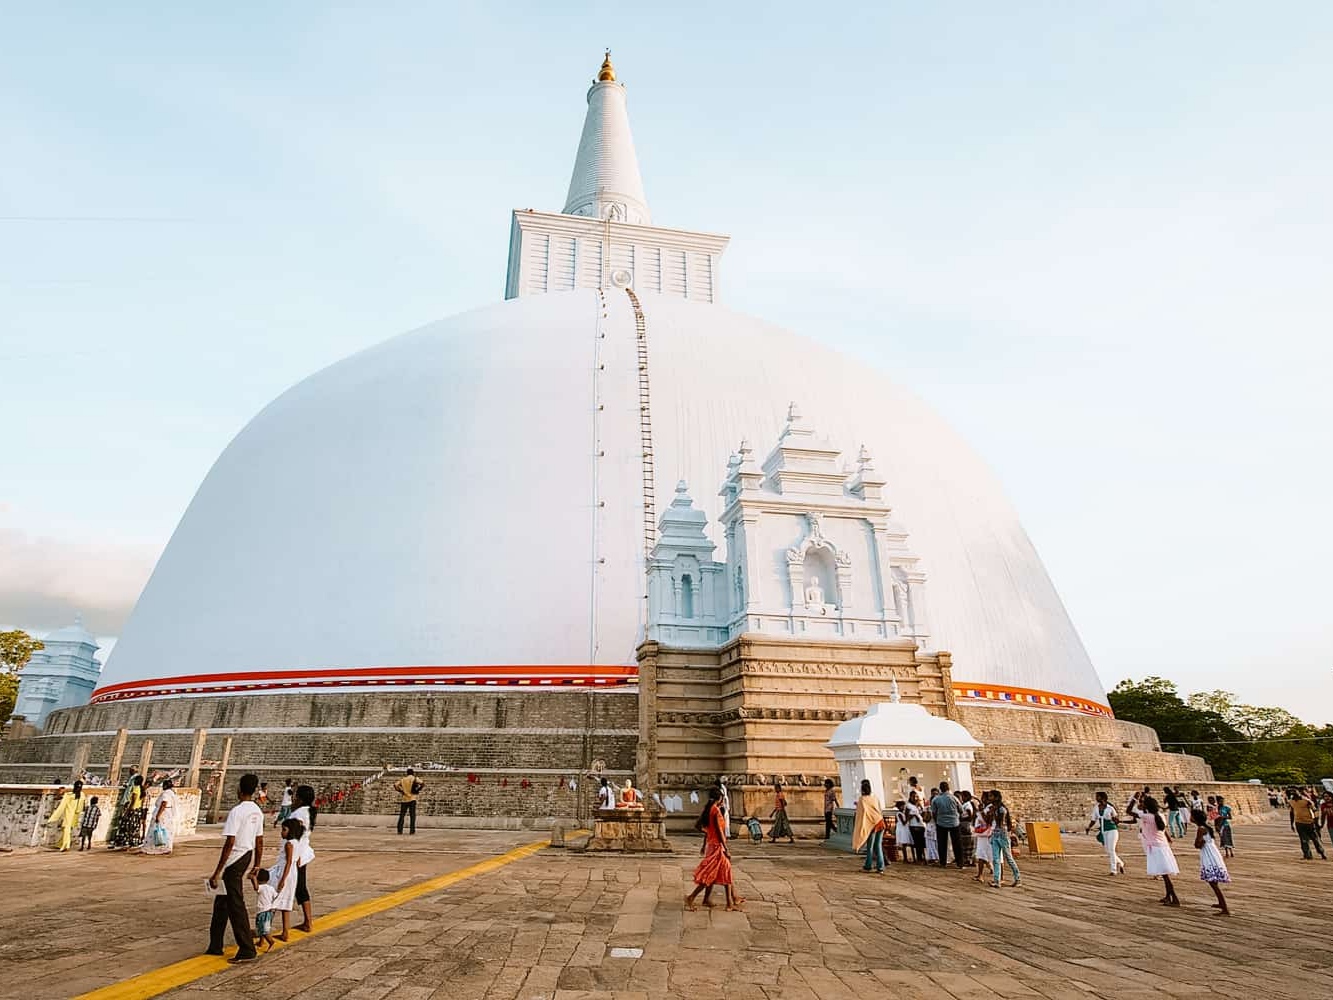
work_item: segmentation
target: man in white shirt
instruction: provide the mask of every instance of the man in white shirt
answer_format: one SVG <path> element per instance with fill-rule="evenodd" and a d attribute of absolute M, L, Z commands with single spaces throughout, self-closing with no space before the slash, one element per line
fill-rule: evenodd
<path fill-rule="evenodd" d="M 237 953 L 230 961 L 234 963 L 254 961 L 257 957 L 251 923 L 245 901 L 243 888 L 246 876 L 260 870 L 263 853 L 264 814 L 253 798 L 260 782 L 255 774 L 244 774 L 238 784 L 238 803 L 228 814 L 222 830 L 224 841 L 217 865 L 208 880 L 208 887 L 216 892 L 220 882 L 226 891 L 214 897 L 208 954 L 222 956 L 225 931 L 229 921 L 238 947 Z"/>

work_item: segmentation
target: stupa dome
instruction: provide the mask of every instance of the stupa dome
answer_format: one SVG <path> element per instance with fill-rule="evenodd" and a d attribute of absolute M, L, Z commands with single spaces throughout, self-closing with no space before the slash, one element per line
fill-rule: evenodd
<path fill-rule="evenodd" d="M 605 68 L 588 92 L 588 108 L 564 213 L 513 212 L 506 301 L 426 326 L 337 363 L 289 389 L 249 423 L 219 458 L 184 514 L 112 654 L 93 700 L 318 687 L 433 684 L 632 685 L 637 648 L 646 636 L 649 552 L 670 484 L 685 480 L 718 551 L 724 499 L 715 492 L 730 472 L 747 477 L 749 445 L 775 441 L 796 409 L 856 467 L 882 513 L 890 506 L 929 582 L 929 627 L 910 634 L 952 654 L 958 696 L 1105 712 L 1103 688 L 1047 574 L 1000 487 L 983 463 L 929 407 L 870 366 L 718 304 L 719 262 L 728 237 L 653 226 L 627 120 L 624 86 Z M 831 598 L 849 564 L 833 560 L 821 587 L 810 586 L 803 608 L 837 616 L 845 611 Z M 799 447 L 785 476 L 842 495 L 839 475 L 802 471 Z M 699 524 L 684 495 L 674 513 L 680 533 Z M 920 574 L 904 582 L 903 601 L 925 604 Z M 859 590 L 861 622 L 868 602 L 890 600 L 886 575 L 874 595 Z M 713 577 L 708 594 L 721 608 L 732 584 Z M 890 636 L 889 616 L 879 613 L 880 636 Z M 725 627 L 745 628 L 744 611 Z"/>
<path fill-rule="evenodd" d="M 630 299 L 619 291 L 578 290 L 516 299 L 426 326 L 344 360 L 297 384 L 262 411 L 225 450 L 203 483 L 162 556 L 107 666 L 99 698 L 127 683 L 158 691 L 273 684 L 297 670 L 303 683 L 372 681 L 432 676 L 427 667 L 482 668 L 471 680 L 496 680 L 495 667 L 535 681 L 545 672 L 631 665 L 642 633 L 643 513 L 636 323 Z M 928 406 L 872 368 L 757 319 L 672 296 L 639 293 L 648 332 L 655 463 L 660 483 L 720 484 L 738 441 L 776 439 L 793 399 L 829 439 L 866 444 L 929 577 L 934 646 L 953 652 L 956 681 L 1105 700 L 1092 664 L 1018 518 L 985 464 Z M 715 529 L 722 502 L 713 487 L 695 496 Z"/>

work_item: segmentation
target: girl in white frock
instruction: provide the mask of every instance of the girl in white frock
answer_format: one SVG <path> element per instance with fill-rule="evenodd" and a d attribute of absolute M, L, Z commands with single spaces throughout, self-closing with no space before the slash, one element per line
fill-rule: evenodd
<path fill-rule="evenodd" d="M 1195 846 L 1200 852 L 1200 878 L 1211 886 L 1217 898 L 1217 903 L 1213 904 L 1221 916 L 1229 916 L 1230 912 L 1225 898 L 1220 887 L 1222 883 L 1230 883 L 1231 879 L 1223 857 L 1216 843 L 1213 829 L 1207 820 L 1206 812 L 1196 808 L 1192 813 L 1192 820 L 1197 827 Z"/>
<path fill-rule="evenodd" d="M 975 841 L 974 853 L 976 865 L 975 881 L 982 882 L 983 873 L 992 867 L 992 843 L 991 839 L 992 823 L 986 810 L 989 800 L 989 792 L 983 792 L 980 797 L 979 806 L 972 822 Z"/>
<path fill-rule="evenodd" d="M 914 844 L 910 824 L 910 820 L 904 800 L 898 800 L 895 804 L 895 840 L 900 859 L 905 863 L 908 859 L 908 853 L 913 850 Z"/>
<path fill-rule="evenodd" d="M 290 927 L 290 913 L 294 906 L 297 883 L 297 868 L 299 843 L 304 833 L 304 825 L 298 820 L 289 818 L 282 821 L 281 828 L 282 842 L 277 859 L 269 870 L 269 884 L 276 888 L 277 896 L 272 908 L 281 913 L 282 921 L 282 932 L 277 936 L 278 940 L 287 941 Z"/>
<path fill-rule="evenodd" d="M 1179 906 L 1180 902 L 1170 878 L 1179 874 L 1179 868 L 1170 845 L 1171 841 L 1166 822 L 1160 813 L 1160 808 L 1154 797 L 1146 796 L 1134 807 L 1134 813 L 1139 821 L 1139 834 L 1146 854 L 1147 874 L 1151 877 L 1162 877 L 1166 893 L 1161 901 L 1162 905 Z"/>

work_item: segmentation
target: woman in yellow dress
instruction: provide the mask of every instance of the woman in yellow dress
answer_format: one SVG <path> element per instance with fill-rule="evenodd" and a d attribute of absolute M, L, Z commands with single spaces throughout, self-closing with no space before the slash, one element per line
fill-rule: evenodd
<path fill-rule="evenodd" d="M 83 784 L 81 780 L 76 780 L 71 791 L 65 792 L 59 803 L 47 821 L 48 825 L 61 825 L 61 836 L 57 848 L 64 853 L 70 850 L 73 830 L 78 826 L 83 810 L 82 790 Z"/>

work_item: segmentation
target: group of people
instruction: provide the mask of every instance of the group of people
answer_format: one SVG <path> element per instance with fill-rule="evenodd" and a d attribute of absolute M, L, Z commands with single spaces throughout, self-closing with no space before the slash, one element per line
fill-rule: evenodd
<path fill-rule="evenodd" d="M 1200 878 L 1212 888 L 1217 900 L 1213 905 L 1220 915 L 1229 916 L 1230 911 L 1221 886 L 1232 882 L 1224 857 L 1234 855 L 1231 827 L 1232 812 L 1221 796 L 1211 796 L 1205 801 L 1192 791 L 1187 799 L 1176 789 L 1165 788 L 1161 803 L 1146 787 L 1131 796 L 1123 817 L 1109 801 L 1107 793 L 1098 791 L 1086 832 L 1096 831 L 1107 857 L 1110 875 L 1125 874 L 1126 868 L 1117 851 L 1120 826 L 1125 823 L 1136 824 L 1144 850 L 1147 876 L 1162 878 L 1165 890 L 1161 903 L 1168 906 L 1180 906 L 1180 900 L 1171 878 L 1181 873 L 1171 845 L 1174 839 L 1185 837 L 1189 827 L 1175 813 L 1183 808 L 1195 829 L 1194 846 L 1199 852 Z"/>
<path fill-rule="evenodd" d="M 905 798 L 896 799 L 892 814 L 886 814 L 868 779 L 862 780 L 853 825 L 852 850 L 866 853 L 862 871 L 883 874 L 895 854 L 905 863 L 948 867 L 951 849 L 956 869 L 976 868 L 974 879 L 998 890 L 1007 864 L 1013 888 L 1021 885 L 1021 874 L 1014 858 L 1012 840 L 1015 827 L 1013 815 L 999 790 L 988 791 L 975 798 L 968 789 L 954 793 L 944 780 L 924 797 L 912 778 Z M 886 840 L 893 846 L 886 851 Z M 829 780 L 825 793 L 833 786 Z"/>
<path fill-rule="evenodd" d="M 144 777 L 132 768 L 113 804 L 106 841 L 107 848 L 125 850 L 134 854 L 158 855 L 171 854 L 182 814 L 172 778 L 163 779 L 157 796 L 149 807 Z M 76 830 L 78 837 L 78 851 L 91 850 L 93 838 L 101 822 L 102 808 L 99 796 L 85 796 L 83 780 L 75 780 L 69 790 L 57 789 L 60 800 L 47 821 L 48 825 L 60 827 L 60 834 L 55 848 L 63 853 L 71 850 Z"/>
<path fill-rule="evenodd" d="M 271 950 L 276 940 L 288 941 L 292 911 L 299 906 L 304 920 L 293 929 L 307 933 L 313 930 L 311 900 L 306 871 L 316 856 L 310 841 L 315 819 L 313 787 L 289 780 L 275 822 L 281 837 L 276 859 L 267 867 L 263 866 L 266 814 L 257 799 L 261 784 L 257 775 L 245 773 L 238 782 L 238 802 L 228 813 L 222 829 L 223 843 L 218 861 L 206 884 L 214 899 L 207 955 L 222 955 L 225 933 L 229 923 L 238 948 L 231 962 L 248 962 L 258 958 L 258 941 Z M 257 896 L 257 918 L 251 926 L 244 892 L 247 881 Z M 280 914 L 282 931 L 274 936 L 273 925 Z"/>

